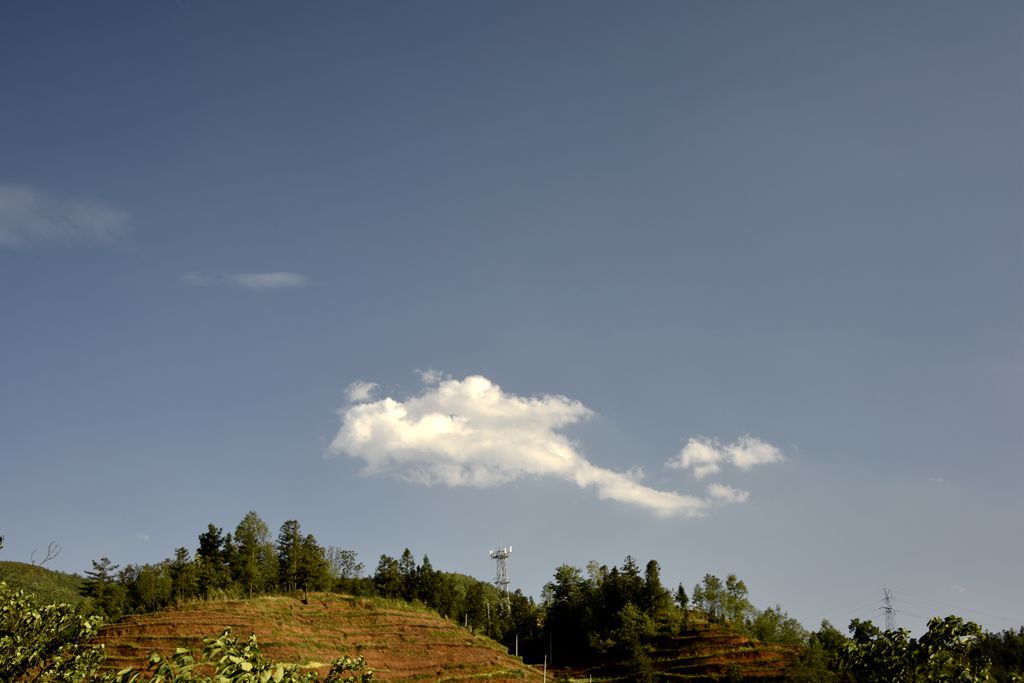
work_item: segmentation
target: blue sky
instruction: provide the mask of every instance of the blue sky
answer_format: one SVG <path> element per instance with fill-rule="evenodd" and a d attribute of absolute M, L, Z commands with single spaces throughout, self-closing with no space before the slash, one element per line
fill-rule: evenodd
<path fill-rule="evenodd" d="M 79 573 L 104 554 L 118 563 L 160 561 L 212 523 L 231 529 L 252 508 L 273 527 L 295 517 L 323 543 L 355 549 L 367 566 L 408 546 L 440 568 L 491 578 L 488 548 L 510 543 L 512 585 L 536 596 L 557 565 L 657 558 L 667 583 L 693 585 L 706 572 L 739 574 L 760 606 L 778 603 L 809 627 L 878 614 L 883 586 L 894 590 L 901 624 L 917 630 L 926 616 L 955 611 L 994 630 L 1024 624 L 1021 542 L 1024 423 L 1024 192 L 1024 8 L 1018 3 L 477 3 L 108 3 L 76 4 L 11 3 L 0 8 L 0 385 L 3 560 L 25 560 L 54 540 L 64 547 L 53 567 Z"/>

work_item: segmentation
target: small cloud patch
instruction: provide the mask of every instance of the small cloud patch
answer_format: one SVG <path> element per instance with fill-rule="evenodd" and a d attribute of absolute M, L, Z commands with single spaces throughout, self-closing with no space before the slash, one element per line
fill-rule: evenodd
<path fill-rule="evenodd" d="M 86 242 L 101 243 L 112 242 L 128 230 L 128 213 L 105 202 L 86 198 L 75 198 L 58 196 L 25 184 L 0 184 L 0 248 L 24 248 L 42 244 Z"/>
<path fill-rule="evenodd" d="M 211 275 L 194 272 L 189 272 L 182 275 L 181 281 L 189 286 L 203 287 L 221 285 L 231 286 L 251 290 L 278 290 L 302 288 L 310 284 L 308 279 L 304 274 L 289 272 L 278 271 L 274 272 L 233 273 L 217 275 Z"/>

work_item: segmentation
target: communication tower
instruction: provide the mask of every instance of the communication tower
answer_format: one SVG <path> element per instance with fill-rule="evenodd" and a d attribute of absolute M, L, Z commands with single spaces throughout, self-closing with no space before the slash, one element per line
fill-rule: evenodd
<path fill-rule="evenodd" d="M 508 576 L 508 559 L 512 552 L 512 546 L 507 547 L 502 547 L 490 551 L 490 557 L 496 561 L 496 577 L 494 581 L 495 586 L 504 593 L 504 600 L 506 605 L 510 610 L 510 603 L 508 593 L 508 587 L 510 583 Z"/>

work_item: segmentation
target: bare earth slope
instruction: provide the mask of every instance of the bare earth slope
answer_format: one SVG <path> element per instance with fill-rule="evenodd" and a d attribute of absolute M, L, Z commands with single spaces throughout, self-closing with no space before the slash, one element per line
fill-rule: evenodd
<path fill-rule="evenodd" d="M 104 628 L 97 640 L 106 644 L 109 667 L 116 669 L 127 667 L 143 668 L 152 649 L 169 656 L 176 647 L 188 647 L 198 656 L 203 649 L 202 637 L 220 634 L 225 627 L 231 627 L 235 635 L 243 639 L 255 633 L 266 658 L 326 672 L 332 660 L 344 654 L 364 656 L 378 681 L 434 680 L 439 681 L 485 680 L 514 681 L 538 679 L 540 674 L 506 653 L 505 648 L 489 639 L 475 635 L 430 611 L 397 601 L 330 594 L 310 594 L 308 604 L 290 597 L 261 597 L 248 600 L 202 602 L 147 615 L 133 616 Z"/>
<path fill-rule="evenodd" d="M 784 645 L 759 643 L 716 624 L 705 624 L 700 627 L 685 631 L 679 635 L 658 637 L 650 654 L 652 667 L 658 681 L 675 681 L 691 683 L 707 683 L 737 680 L 769 683 L 785 681 L 802 648 Z M 622 664 L 608 664 L 575 672 L 578 679 L 622 683 L 632 680 L 628 668 Z"/>

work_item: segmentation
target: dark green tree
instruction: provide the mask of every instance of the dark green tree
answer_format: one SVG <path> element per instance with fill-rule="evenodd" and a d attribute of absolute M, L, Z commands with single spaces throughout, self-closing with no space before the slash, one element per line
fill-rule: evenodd
<path fill-rule="evenodd" d="M 303 539 L 299 522 L 295 520 L 288 520 L 280 526 L 277 542 L 277 550 L 279 577 L 278 584 L 283 591 L 293 591 L 298 588 Z"/>
<path fill-rule="evenodd" d="M 417 567 L 414 557 L 409 549 L 405 548 L 401 556 L 398 561 L 398 569 L 401 576 L 402 585 L 401 592 L 401 597 L 407 601 L 412 601 L 416 599 L 417 595 Z"/>
<path fill-rule="evenodd" d="M 646 564 L 642 595 L 641 609 L 657 622 L 667 616 L 672 606 L 672 599 L 668 590 L 664 588 L 660 576 L 660 567 L 658 562 L 652 559 Z"/>
<path fill-rule="evenodd" d="M 198 536 L 199 546 L 196 552 L 197 578 L 201 595 L 210 595 L 212 591 L 226 589 L 230 583 L 231 579 L 227 561 L 227 555 L 222 530 L 211 523 L 206 531 Z"/>
<path fill-rule="evenodd" d="M 172 597 L 175 602 L 181 602 L 193 599 L 198 596 L 198 578 L 197 567 L 191 559 L 188 548 L 180 547 L 175 550 L 174 558 L 170 560 L 169 569 L 172 585 Z"/>
<path fill-rule="evenodd" d="M 655 632 L 655 625 L 651 617 L 631 603 L 627 603 L 617 616 L 618 625 L 612 635 L 617 649 L 629 668 L 630 680 L 642 683 L 652 683 L 656 680 L 650 655 L 651 649 L 650 641 Z"/>
<path fill-rule="evenodd" d="M 589 631 L 586 627 L 589 619 L 587 582 L 578 568 L 564 563 L 555 570 L 553 582 L 547 583 L 544 590 L 546 618 L 545 623 L 545 632 L 549 645 L 549 663 L 562 662 L 568 663 L 579 659 L 588 653 L 590 640 Z"/>
<path fill-rule="evenodd" d="M 85 572 L 86 577 L 82 589 L 83 594 L 93 599 L 94 604 L 108 620 L 118 620 L 122 615 L 124 610 L 125 596 L 124 588 L 116 580 L 116 572 L 118 565 L 113 564 L 110 559 L 104 556 L 98 561 L 92 561 L 92 569 Z"/>
<path fill-rule="evenodd" d="M 398 561 L 386 554 L 382 554 L 378 563 L 373 579 L 374 588 L 378 595 L 385 597 L 397 597 L 401 595 L 403 583 Z"/>
<path fill-rule="evenodd" d="M 308 590 L 326 590 L 330 585 L 331 581 L 329 569 L 324 550 L 317 542 L 313 535 L 309 534 L 302 538 L 299 554 L 299 559 L 296 577 L 297 587 L 304 592 L 304 599 L 308 599 Z"/>

